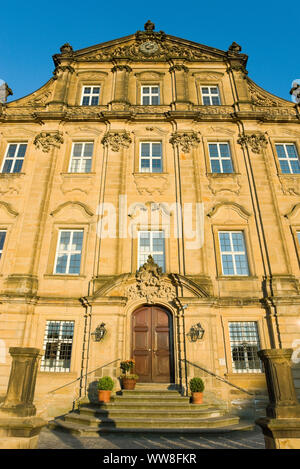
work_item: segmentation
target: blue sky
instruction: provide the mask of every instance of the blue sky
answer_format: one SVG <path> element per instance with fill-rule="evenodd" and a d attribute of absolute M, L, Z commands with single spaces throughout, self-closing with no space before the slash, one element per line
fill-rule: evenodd
<path fill-rule="evenodd" d="M 23 1 L 12 0 L 1 4 L 0 52 L 0 79 L 4 79 L 15 93 L 9 100 L 16 99 L 35 91 L 51 78 L 54 67 L 51 55 L 58 53 L 61 45 L 69 41 L 75 50 L 131 34 L 143 29 L 144 23 L 149 19 L 155 23 L 157 29 L 172 35 L 224 50 L 234 41 L 242 45 L 242 52 L 249 56 L 247 69 L 250 77 L 259 85 L 274 94 L 290 101 L 289 91 L 293 80 L 300 77 L 298 27 L 297 9 L 287 3 L 254 1 L 250 2 L 233 1 L 227 2 L 216 0 L 212 2 L 189 1 L 185 3 L 175 0 L 143 2 L 135 0 L 128 2 L 118 0 L 102 2 L 93 0 L 78 1 L 74 0 L 43 2 L 35 0 Z"/>

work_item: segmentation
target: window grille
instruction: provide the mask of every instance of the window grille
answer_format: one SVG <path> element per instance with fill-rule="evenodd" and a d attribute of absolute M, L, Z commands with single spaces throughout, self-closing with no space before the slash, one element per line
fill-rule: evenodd
<path fill-rule="evenodd" d="M 300 173 L 300 165 L 299 158 L 295 144 L 276 144 L 276 150 L 282 173 Z"/>
<path fill-rule="evenodd" d="M 164 231 L 139 231 L 138 258 L 138 268 L 147 262 L 148 256 L 151 255 L 156 263 L 165 271 L 165 248 Z"/>
<path fill-rule="evenodd" d="M 162 172 L 162 146 L 161 142 L 142 142 L 140 145 L 140 172 Z"/>
<path fill-rule="evenodd" d="M 201 87 L 202 101 L 203 105 L 219 105 L 221 104 L 220 99 L 219 90 L 217 86 L 204 86 L 206 87 Z"/>
<path fill-rule="evenodd" d="M 249 275 L 249 272 L 247 256 L 243 232 L 219 232 L 219 237 L 221 254 L 222 270 L 223 275 L 242 275 L 244 276 Z"/>
<path fill-rule="evenodd" d="M 22 167 L 27 147 L 27 143 L 12 143 L 8 145 L 4 160 L 2 166 L 1 173 L 17 173 L 21 172 Z"/>
<path fill-rule="evenodd" d="M 82 96 L 82 100 L 81 104 L 85 106 L 92 106 L 97 105 L 99 104 L 100 88 L 99 86 L 84 86 L 83 89 Z"/>
<path fill-rule="evenodd" d="M 71 159 L 70 163 L 69 172 L 74 173 L 87 173 L 91 171 L 93 151 L 94 146 L 93 142 L 77 142 L 73 143 Z"/>
<path fill-rule="evenodd" d="M 227 143 L 209 143 L 209 154 L 210 158 L 211 170 L 214 173 L 233 173 L 233 168 L 232 161 L 229 144 Z"/>
<path fill-rule="evenodd" d="M 152 86 L 148 85 L 150 86 L 142 86 L 141 89 L 141 104 L 144 105 L 159 105 L 160 103 L 160 91 L 159 86 L 155 85 Z"/>
<path fill-rule="evenodd" d="M 236 373 L 257 373 L 262 372 L 262 366 L 259 358 L 257 352 L 260 348 L 259 338 L 257 324 L 256 322 L 230 322 L 229 325 L 230 340 L 233 370 Z"/>
<path fill-rule="evenodd" d="M 71 359 L 74 330 L 74 321 L 47 321 L 43 346 L 44 354 L 41 361 L 41 371 L 56 372 L 69 372 L 70 370 Z"/>
<path fill-rule="evenodd" d="M 83 230 L 60 230 L 57 248 L 54 273 L 57 274 L 80 274 L 81 254 L 82 250 L 83 234 Z"/>

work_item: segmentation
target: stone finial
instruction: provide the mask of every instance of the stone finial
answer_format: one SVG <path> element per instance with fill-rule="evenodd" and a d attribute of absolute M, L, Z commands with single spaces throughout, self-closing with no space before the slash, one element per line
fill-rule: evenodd
<path fill-rule="evenodd" d="M 73 52 L 73 48 L 72 47 L 69 43 L 67 43 L 63 44 L 60 48 L 60 50 L 62 54 L 69 54 Z"/>
<path fill-rule="evenodd" d="M 234 42 L 229 46 L 228 50 L 231 52 L 237 53 L 241 52 L 242 48 L 240 45 L 235 42 Z"/>
<path fill-rule="evenodd" d="M 6 103 L 7 99 L 8 96 L 13 95 L 13 94 L 12 90 L 8 87 L 7 83 L 6 83 L 2 80 L 0 80 L 0 103 Z"/>
<path fill-rule="evenodd" d="M 144 28 L 147 31 L 153 31 L 155 28 L 155 24 L 153 23 L 149 20 L 145 23 Z"/>

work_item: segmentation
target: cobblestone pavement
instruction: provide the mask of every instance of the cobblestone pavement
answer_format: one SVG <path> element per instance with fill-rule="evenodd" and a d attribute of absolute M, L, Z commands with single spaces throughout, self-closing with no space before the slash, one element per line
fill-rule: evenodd
<path fill-rule="evenodd" d="M 198 435 L 192 434 L 138 434 L 104 434 L 98 437 L 84 437 L 68 434 L 63 432 L 50 430 L 46 428 L 40 434 L 38 449 L 249 449 L 265 449 L 263 434 L 257 426 L 253 431 L 239 431 L 223 433 L 202 433 Z"/>

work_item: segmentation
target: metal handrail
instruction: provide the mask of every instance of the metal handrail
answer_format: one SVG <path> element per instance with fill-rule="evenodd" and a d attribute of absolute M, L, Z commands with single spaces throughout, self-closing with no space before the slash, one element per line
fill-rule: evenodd
<path fill-rule="evenodd" d="M 86 372 L 86 376 L 94 372 L 111 364 L 117 362 L 122 359 L 117 359 L 113 361 L 103 365 L 102 366 L 95 369 L 87 373 Z M 49 394 L 56 392 L 56 391 L 65 387 L 76 382 L 77 381 L 81 379 L 81 376 L 76 379 L 62 386 L 51 391 L 49 391 Z"/>
<path fill-rule="evenodd" d="M 179 360 L 184 361 L 189 364 L 195 367 L 200 369 L 205 372 L 213 376 L 217 379 L 220 380 L 233 387 L 252 396 L 255 396 L 255 393 L 253 393 L 238 386 L 230 382 L 216 374 L 200 366 L 185 359 L 181 359 Z"/>

